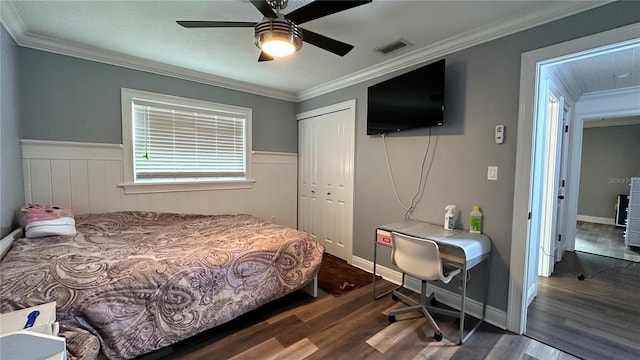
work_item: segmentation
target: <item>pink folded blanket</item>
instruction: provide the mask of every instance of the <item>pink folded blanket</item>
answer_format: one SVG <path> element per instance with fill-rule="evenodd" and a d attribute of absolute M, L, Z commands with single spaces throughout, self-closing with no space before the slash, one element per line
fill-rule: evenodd
<path fill-rule="evenodd" d="M 64 235 L 72 235 L 76 234 L 75 223 L 73 212 L 69 209 L 49 204 L 32 204 L 22 208 L 20 213 L 19 220 L 20 224 L 25 230 L 25 234 L 27 238 L 34 238 L 47 236 Z"/>

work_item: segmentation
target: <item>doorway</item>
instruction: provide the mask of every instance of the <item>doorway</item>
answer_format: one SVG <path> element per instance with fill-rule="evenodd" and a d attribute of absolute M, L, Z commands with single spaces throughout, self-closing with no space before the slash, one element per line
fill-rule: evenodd
<path fill-rule="evenodd" d="M 604 184 L 619 171 L 629 171 L 629 177 L 640 171 L 634 164 L 640 160 L 637 150 L 640 143 L 633 135 L 619 133 L 609 142 L 608 147 L 613 147 L 611 142 L 622 143 L 627 136 L 634 145 L 630 147 L 628 156 L 612 158 L 592 154 L 591 158 L 583 159 L 584 150 L 592 144 L 585 141 L 583 128 L 596 118 L 629 116 L 640 112 L 640 87 L 636 85 L 620 88 L 611 83 L 612 88 L 597 88 L 598 91 L 576 92 L 566 86 L 567 73 L 571 75 L 577 73 L 572 67 L 586 67 L 592 73 L 605 72 L 610 79 L 628 70 L 624 68 L 599 67 L 604 58 L 612 63 L 626 56 L 633 60 L 640 59 L 640 39 L 635 43 L 613 44 L 576 55 L 568 55 L 560 61 L 549 60 L 540 66 L 539 91 L 537 95 L 539 107 L 534 124 L 534 170 L 532 174 L 532 200 L 540 201 L 539 210 L 532 206 L 530 241 L 531 251 L 539 247 L 538 277 L 532 277 L 530 287 L 535 289 L 536 297 L 527 298 L 527 314 L 526 335 L 584 359 L 597 359 L 609 356 L 613 358 L 634 358 L 640 355 L 640 348 L 629 339 L 628 333 L 638 334 L 640 322 L 634 314 L 640 309 L 629 305 L 638 299 L 633 281 L 640 281 L 640 268 L 631 263 L 567 250 L 575 250 L 575 237 L 563 236 L 571 230 L 576 233 L 577 204 L 582 185 L 580 173 L 588 172 L 589 179 Z M 606 208 L 610 203 L 612 216 L 614 197 L 608 195 L 598 199 L 595 208 Z M 574 203 L 573 212 L 565 211 L 568 200 Z M 626 158 L 634 160 L 625 164 L 616 164 Z M 602 142 L 611 137 L 601 135 L 597 140 Z M 574 170 L 563 175 L 568 167 Z M 593 187 L 587 192 L 597 192 Z"/>
<path fill-rule="evenodd" d="M 640 31 L 640 24 L 636 24 L 522 54 L 522 61 L 519 121 L 517 138 L 516 177 L 514 192 L 514 211 L 512 233 L 512 245 L 510 263 L 510 276 L 509 299 L 507 319 L 507 329 L 520 334 L 525 332 L 528 301 L 531 294 L 536 294 L 538 255 L 539 244 L 538 239 L 531 236 L 531 229 L 539 229 L 540 212 L 536 212 L 532 197 L 535 185 L 544 184 L 539 179 L 536 184 L 536 176 L 542 176 L 536 170 L 536 163 L 532 161 L 534 152 L 547 146 L 547 142 L 539 142 L 536 131 L 536 115 L 540 108 L 536 102 L 537 87 L 540 83 L 541 68 L 545 65 L 566 63 L 607 51 L 615 51 L 625 47 L 640 46 L 640 40 L 637 35 Z M 581 128 L 589 108 L 584 107 L 582 115 L 577 108 L 572 121 L 578 126 L 570 136 L 571 150 L 568 159 L 568 175 L 566 183 L 567 193 L 566 198 L 566 224 L 575 224 L 577 211 L 577 196 L 571 193 L 580 186 L 577 180 L 580 168 L 580 162 L 575 148 L 580 146 L 582 133 Z M 570 240 L 575 237 L 575 228 L 567 227 L 567 238 L 566 249 L 572 250 L 574 245 Z M 637 103 L 630 103 L 630 107 L 640 107 Z"/>
<path fill-rule="evenodd" d="M 640 262 L 640 248 L 625 245 L 625 235 L 630 179 L 640 175 L 640 115 L 634 116 L 590 120 L 585 122 L 583 132 L 581 169 L 575 250 L 625 260 Z"/>

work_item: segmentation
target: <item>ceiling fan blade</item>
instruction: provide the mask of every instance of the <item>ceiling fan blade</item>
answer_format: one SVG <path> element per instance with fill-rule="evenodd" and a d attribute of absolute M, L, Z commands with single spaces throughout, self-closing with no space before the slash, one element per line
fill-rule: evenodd
<path fill-rule="evenodd" d="M 264 17 L 272 18 L 276 18 L 277 16 L 273 9 L 271 7 L 267 2 L 266 0 L 251 0 L 250 2 L 253 4 Z"/>
<path fill-rule="evenodd" d="M 300 24 L 342 11 L 372 2 L 372 0 L 368 0 L 364 1 L 314 1 L 285 15 L 285 18 L 290 20 L 299 25 Z"/>
<path fill-rule="evenodd" d="M 319 34 L 302 28 L 303 34 L 303 41 L 316 46 L 340 56 L 344 56 L 345 55 L 354 48 L 354 46 Z"/>
<path fill-rule="evenodd" d="M 180 25 L 186 28 L 219 28 L 242 27 L 253 27 L 257 24 L 254 22 L 245 22 L 223 21 L 175 21 Z"/>
<path fill-rule="evenodd" d="M 259 58 L 258 57 L 258 62 L 269 61 L 273 60 L 275 59 L 266 53 L 265 52 L 261 52 Z"/>

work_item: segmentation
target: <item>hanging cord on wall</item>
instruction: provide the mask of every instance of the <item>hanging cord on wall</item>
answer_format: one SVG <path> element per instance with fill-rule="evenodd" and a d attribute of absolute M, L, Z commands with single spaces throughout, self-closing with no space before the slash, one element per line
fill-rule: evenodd
<path fill-rule="evenodd" d="M 412 213 L 423 198 L 426 187 L 427 180 L 434 160 L 438 141 L 438 136 L 435 137 L 435 141 L 433 149 L 429 163 L 425 174 L 425 164 L 428 156 L 429 150 L 431 143 L 431 129 L 429 126 L 429 130 L 428 136 L 429 138 L 423 159 L 421 169 L 420 177 L 417 191 L 412 199 L 410 208 L 405 214 L 405 221 L 409 218 L 413 218 Z"/>
<path fill-rule="evenodd" d="M 417 190 L 411 201 L 411 205 L 409 207 L 403 204 L 397 191 L 397 188 L 390 163 L 386 142 L 385 133 L 381 134 L 383 142 L 386 162 L 388 171 L 396 198 L 401 207 L 405 210 L 405 220 L 411 219 L 416 220 L 412 213 L 423 198 L 426 187 L 426 184 L 435 156 L 438 140 L 437 135 L 435 138 L 435 142 L 430 160 L 428 161 L 428 165 L 425 172 L 425 165 L 427 164 L 427 160 L 431 145 L 431 128 L 429 128 L 429 137 L 422 162 L 420 176 Z"/>
<path fill-rule="evenodd" d="M 625 270 L 629 269 L 633 265 L 634 267 L 637 263 L 630 261 L 626 266 L 622 266 L 612 267 L 596 272 L 588 276 L 583 275 L 585 274 L 575 272 L 569 265 L 566 261 L 562 261 L 562 259 L 549 254 L 545 250 L 541 245 L 540 247 L 542 253 L 547 256 L 554 259 L 554 263 L 558 262 L 566 267 L 570 274 L 575 276 L 579 279 L 577 280 L 593 279 L 596 275 L 617 269 L 621 269 Z M 598 254 L 594 256 L 599 256 Z"/>
<path fill-rule="evenodd" d="M 397 190 L 392 170 L 390 164 L 387 147 L 386 146 L 386 138 L 384 133 L 381 134 L 384 149 L 387 167 L 388 171 L 391 181 L 393 190 L 397 200 L 401 207 L 405 210 L 405 214 L 409 211 L 409 208 L 403 204 L 397 192 Z M 405 220 L 406 220 L 406 216 L 405 215 Z"/>

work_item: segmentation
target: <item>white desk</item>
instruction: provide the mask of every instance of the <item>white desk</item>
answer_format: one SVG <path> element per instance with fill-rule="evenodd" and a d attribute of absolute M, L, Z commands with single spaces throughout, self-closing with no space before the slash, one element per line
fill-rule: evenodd
<path fill-rule="evenodd" d="M 491 241 L 486 235 L 470 233 L 464 230 L 444 230 L 441 226 L 415 221 L 405 221 L 381 226 L 377 228 L 374 248 L 373 271 L 373 286 L 374 298 L 378 299 L 392 292 L 397 297 L 401 298 L 405 302 L 413 303 L 414 302 L 403 294 L 396 291 L 404 284 L 404 273 L 402 279 L 402 285 L 382 294 L 377 294 L 375 285 L 376 277 L 377 251 L 378 246 L 392 247 L 391 233 L 396 232 L 419 238 L 423 238 L 435 241 L 439 246 L 443 263 L 461 270 L 462 278 L 462 289 L 460 311 L 455 312 L 438 308 L 429 307 L 430 311 L 454 316 L 460 318 L 460 337 L 459 344 L 463 343 L 479 326 L 484 320 L 488 290 L 489 268 L 488 266 L 485 275 L 485 292 L 483 302 L 482 318 L 464 335 L 465 310 L 467 283 L 467 271 L 490 257 L 491 249 Z"/>

